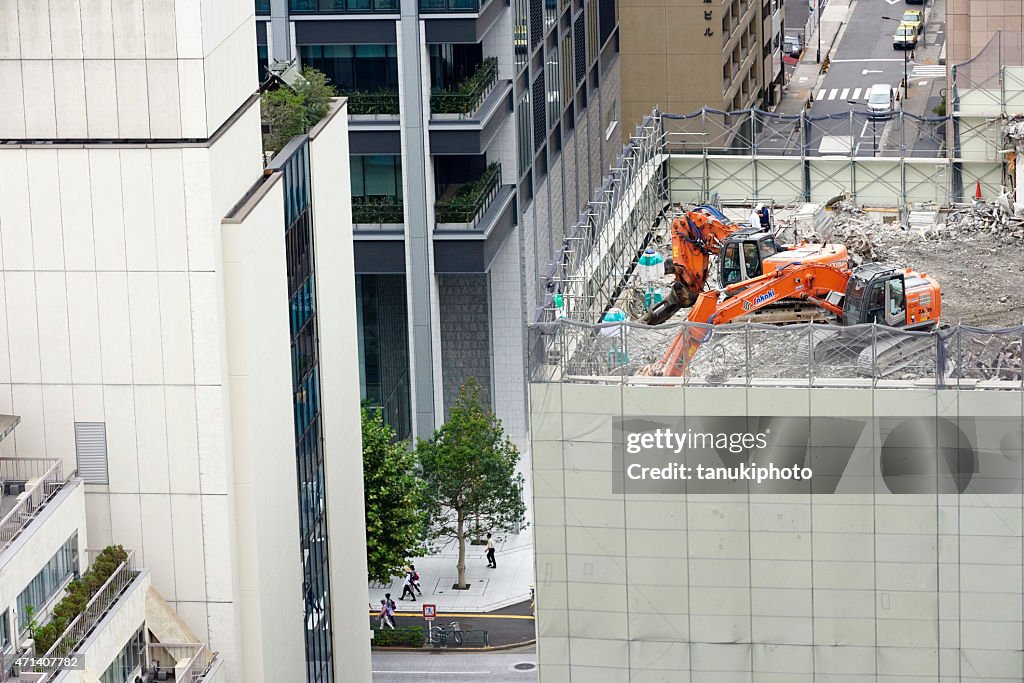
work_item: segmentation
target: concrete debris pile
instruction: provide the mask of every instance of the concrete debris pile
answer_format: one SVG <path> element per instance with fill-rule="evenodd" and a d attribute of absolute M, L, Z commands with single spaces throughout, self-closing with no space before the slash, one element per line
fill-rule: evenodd
<path fill-rule="evenodd" d="M 975 201 L 968 207 L 950 210 L 944 229 L 926 233 L 926 237 L 934 239 L 954 239 L 979 236 L 990 236 L 1002 240 L 1024 240 L 1024 214 L 1012 212 L 1006 195 L 1002 195 L 997 201 Z"/>
<path fill-rule="evenodd" d="M 1024 376 L 1024 360 L 1022 360 L 1022 339 L 1009 339 L 1005 336 L 992 335 L 987 337 L 970 336 L 963 339 L 953 349 L 953 359 L 948 370 L 948 377 L 953 378 L 1020 382 Z"/>
<path fill-rule="evenodd" d="M 846 245 L 856 265 L 866 262 L 884 261 L 887 256 L 884 239 L 880 233 L 883 226 L 874 220 L 856 204 L 847 200 L 838 200 L 832 207 L 832 220 L 821 228 L 812 241 L 821 242 L 840 243 Z"/>

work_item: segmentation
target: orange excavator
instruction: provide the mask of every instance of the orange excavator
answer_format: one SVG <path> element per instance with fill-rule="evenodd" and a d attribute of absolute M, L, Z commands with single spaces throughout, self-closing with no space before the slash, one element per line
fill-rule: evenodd
<path fill-rule="evenodd" d="M 693 306 L 707 286 L 711 254 L 719 256 L 719 278 L 726 296 L 732 296 L 745 289 L 753 279 L 791 263 L 818 264 L 846 268 L 849 257 L 847 248 L 842 244 L 779 245 L 770 231 L 735 224 L 714 207 L 701 205 L 674 219 L 670 227 L 675 280 L 667 296 L 640 319 L 641 323 L 656 325 L 666 321 L 678 310 Z"/>
<path fill-rule="evenodd" d="M 865 264 L 851 271 L 845 265 L 792 262 L 750 280 L 727 286 L 722 290 L 711 290 L 700 293 L 693 305 L 686 320 L 702 325 L 684 328 L 677 334 L 661 362 L 648 369 L 648 374 L 675 376 L 683 374 L 700 345 L 712 331 L 712 326 L 724 323 L 783 299 L 802 299 L 831 312 L 843 327 L 876 322 L 890 329 L 913 330 L 930 329 L 936 325 L 941 311 L 941 293 L 938 283 L 927 275 L 878 263 Z M 905 336 L 884 334 L 880 344 L 876 334 L 870 347 L 859 350 L 858 364 L 870 368 L 887 365 L 908 355 L 909 349 L 899 347 Z M 818 340 L 827 341 L 826 335 L 816 335 Z M 722 294 L 735 296 L 722 300 Z"/>

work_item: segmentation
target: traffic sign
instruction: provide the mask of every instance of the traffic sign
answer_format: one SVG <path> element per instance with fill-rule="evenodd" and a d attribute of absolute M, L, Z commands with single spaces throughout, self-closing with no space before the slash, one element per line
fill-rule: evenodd
<path fill-rule="evenodd" d="M 422 613 L 425 620 L 430 621 L 434 620 L 436 615 L 436 604 L 422 604 Z"/>

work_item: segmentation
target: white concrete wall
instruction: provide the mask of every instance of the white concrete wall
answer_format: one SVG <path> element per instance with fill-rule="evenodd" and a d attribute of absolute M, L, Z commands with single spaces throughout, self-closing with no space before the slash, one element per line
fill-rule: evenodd
<path fill-rule="evenodd" d="M 48 0 L 11 0 L 0 4 L 0 89 L 8 95 L 0 112 L 0 139 L 167 138 L 206 138 L 216 131 L 255 89 L 253 24 L 254 4 L 246 0 Z"/>
<path fill-rule="evenodd" d="M 96 678 L 100 677 L 145 622 L 145 608 L 146 592 L 150 584 L 150 574 L 148 570 L 142 570 L 127 592 L 119 597 L 113 609 L 106 614 L 98 624 L 98 628 L 87 638 L 80 648 L 85 664 L 85 671 L 71 671 L 57 676 L 56 681 L 66 683 L 91 680 L 85 677 L 90 674 Z"/>
<path fill-rule="evenodd" d="M 80 571 L 84 571 L 88 561 L 83 550 L 90 546 L 85 524 L 85 488 L 80 480 L 72 480 L 22 533 L 22 534 L 0 553 L 0 611 L 9 610 L 12 616 L 17 614 L 17 599 L 21 593 L 71 536 L 77 532 L 78 540 Z M 17 630 L 24 628 L 22 623 Z"/>
<path fill-rule="evenodd" d="M 283 183 L 278 175 L 262 200 L 242 221 L 223 223 L 223 268 L 231 442 L 230 481 L 227 498 L 232 528 L 231 547 L 222 549 L 229 566 L 233 562 L 231 581 L 237 583 L 235 617 L 240 628 L 235 634 L 240 658 L 234 663 L 238 681 L 285 681 L 304 668 L 301 559 L 297 533 L 299 526 L 295 484 L 297 480 L 292 402 L 288 288 L 283 227 L 284 208 Z"/>
<path fill-rule="evenodd" d="M 369 630 L 363 605 L 366 599 L 365 584 L 367 575 L 362 464 L 358 354 L 356 331 L 355 285 L 350 192 L 338 190 L 349 186 L 347 110 L 343 108 L 311 132 L 310 159 L 312 182 L 317 317 L 320 343 L 321 423 L 323 430 L 329 554 L 334 663 L 336 680 L 370 681 Z"/>
<path fill-rule="evenodd" d="M 1024 676 L 1021 647 L 1024 514 L 1021 494 L 709 495 L 617 495 L 611 494 L 612 416 L 689 415 L 833 415 L 1022 416 L 1022 392 L 835 389 L 632 387 L 597 385 L 533 384 L 531 411 L 540 682 L 685 681 L 696 683 L 757 680 L 782 683 L 890 681 L 1020 681 Z"/>

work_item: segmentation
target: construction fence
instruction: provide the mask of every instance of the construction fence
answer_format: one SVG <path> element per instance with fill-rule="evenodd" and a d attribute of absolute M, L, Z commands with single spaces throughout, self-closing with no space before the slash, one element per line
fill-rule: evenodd
<path fill-rule="evenodd" d="M 909 332 L 873 324 L 844 327 L 809 323 L 781 326 L 746 323 L 715 326 L 690 323 L 668 324 L 652 327 L 629 322 L 593 325 L 565 320 L 534 324 L 529 327 L 531 381 L 614 384 L 684 384 L 741 386 L 762 385 L 800 387 L 831 386 L 969 388 L 1024 390 L 1024 365 L 1022 361 L 1024 326 L 995 330 L 960 325 L 935 331 Z M 666 376 L 665 355 L 681 334 L 699 344 L 693 359 L 673 376 Z"/>

